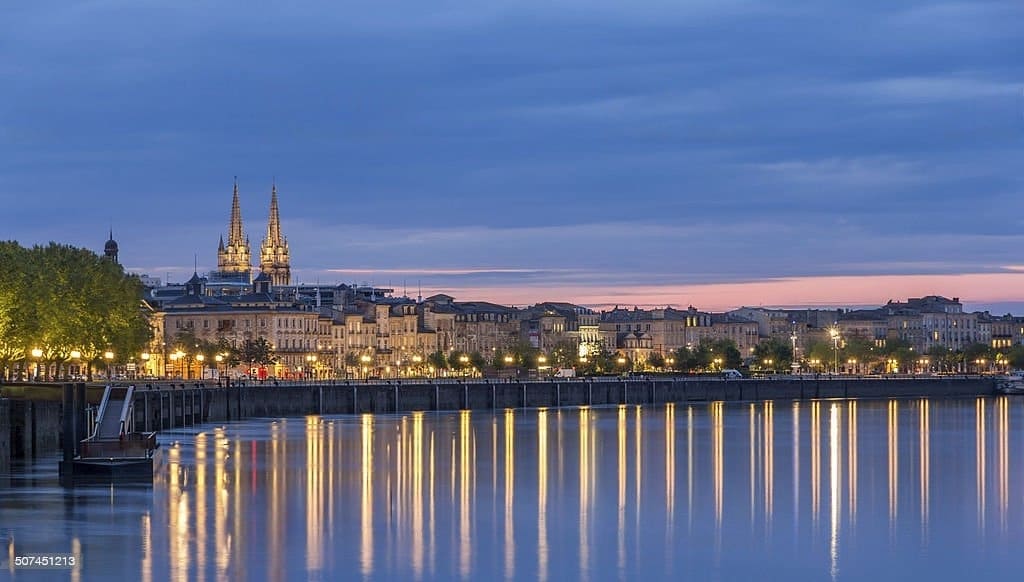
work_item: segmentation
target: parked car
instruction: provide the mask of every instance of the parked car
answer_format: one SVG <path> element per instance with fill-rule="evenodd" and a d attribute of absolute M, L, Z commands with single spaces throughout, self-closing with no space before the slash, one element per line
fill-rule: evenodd
<path fill-rule="evenodd" d="M 743 378 L 742 373 L 737 370 L 733 369 L 726 369 L 722 371 L 722 377 L 725 379 L 739 379 Z"/>

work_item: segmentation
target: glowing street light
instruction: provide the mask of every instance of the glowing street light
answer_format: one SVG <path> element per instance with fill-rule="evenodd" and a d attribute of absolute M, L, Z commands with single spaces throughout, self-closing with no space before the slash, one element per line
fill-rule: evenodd
<path fill-rule="evenodd" d="M 829 334 L 834 343 L 834 372 L 838 375 L 838 344 L 840 336 L 839 328 L 833 326 L 829 328 Z"/>
<path fill-rule="evenodd" d="M 110 365 L 114 357 L 114 352 L 107 350 L 109 351 L 104 352 L 103 356 L 106 362 L 106 375 L 108 382 L 111 378 L 110 373 Z"/>
<path fill-rule="evenodd" d="M 39 348 L 34 348 L 30 351 L 32 358 L 36 359 L 35 366 L 35 370 L 33 376 L 33 380 L 38 380 L 39 376 L 40 360 L 44 352 Z"/>

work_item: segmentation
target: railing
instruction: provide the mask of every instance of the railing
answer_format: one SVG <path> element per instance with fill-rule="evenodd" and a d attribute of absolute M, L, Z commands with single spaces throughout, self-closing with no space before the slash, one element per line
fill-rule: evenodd
<path fill-rule="evenodd" d="M 129 386 L 126 392 L 119 420 L 119 435 L 124 435 L 135 427 L 126 425 L 130 423 L 133 424 L 133 414 L 132 416 L 134 397 L 134 386 Z"/>
<path fill-rule="evenodd" d="M 106 411 L 109 402 L 109 398 L 113 387 L 107 383 L 102 398 L 93 423 L 93 430 L 91 434 L 91 438 L 95 438 L 99 435 L 97 433 L 100 427 L 100 423 L 94 421 L 98 419 L 102 420 Z"/>
<path fill-rule="evenodd" d="M 101 440 L 89 439 L 80 442 L 80 458 L 142 458 L 151 456 L 157 446 L 156 439 L 156 433 L 128 433 L 117 439 L 105 439 Z"/>

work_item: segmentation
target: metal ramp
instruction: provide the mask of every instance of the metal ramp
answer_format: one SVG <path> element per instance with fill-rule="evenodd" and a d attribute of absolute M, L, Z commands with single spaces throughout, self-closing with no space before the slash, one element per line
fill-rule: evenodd
<path fill-rule="evenodd" d="M 131 431 L 133 427 L 129 426 L 132 420 L 134 386 L 120 387 L 106 386 L 98 412 L 92 439 L 117 439 Z"/>

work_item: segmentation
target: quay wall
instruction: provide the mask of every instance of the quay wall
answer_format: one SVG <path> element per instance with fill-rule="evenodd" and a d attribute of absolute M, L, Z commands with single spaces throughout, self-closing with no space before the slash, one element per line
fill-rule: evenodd
<path fill-rule="evenodd" d="M 212 422 L 320 414 L 396 413 L 414 411 L 441 411 L 627 404 L 648 404 L 844 398 L 931 397 L 939 398 L 988 396 L 995 393 L 996 378 L 908 378 L 729 380 L 683 377 L 610 379 L 573 378 L 536 381 L 512 381 L 493 379 L 474 379 L 463 382 L 422 380 L 394 382 L 338 382 L 319 384 L 233 386 L 229 388 L 170 386 L 139 387 L 135 392 L 134 429 L 138 431 L 159 431 Z M 30 459 L 60 450 L 62 427 L 62 402 L 51 395 L 7 394 L 11 398 L 0 398 L 0 476 L 9 473 L 11 459 Z M 84 400 L 95 405 L 99 394 L 94 386 L 88 388 Z"/>
<path fill-rule="evenodd" d="M 10 436 L 10 418 L 9 414 L 10 404 L 9 400 L 0 398 L 0 478 L 8 474 L 10 470 L 11 449 Z"/>
<path fill-rule="evenodd" d="M 352 414 L 552 407 L 593 405 L 687 403 L 719 401 L 800 400 L 838 398 L 934 397 L 938 398 L 988 396 L 995 393 L 995 379 L 978 378 L 881 379 L 830 379 L 734 380 L 671 378 L 609 380 L 568 379 L 545 381 L 474 380 L 462 382 L 420 380 L 385 383 L 341 383 L 314 385 L 263 385 L 222 388 L 188 388 L 136 391 L 135 430 L 156 431 L 202 423 L 265 417 L 300 416 L 314 414 Z"/>

